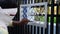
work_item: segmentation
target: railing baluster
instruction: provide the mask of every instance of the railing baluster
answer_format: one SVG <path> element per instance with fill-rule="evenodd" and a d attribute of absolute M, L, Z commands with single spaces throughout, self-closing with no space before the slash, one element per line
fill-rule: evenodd
<path fill-rule="evenodd" d="M 34 4 L 34 0 L 33 0 L 33 4 Z"/>
<path fill-rule="evenodd" d="M 36 27 L 36 34 L 37 34 L 37 25 Z"/>
<path fill-rule="evenodd" d="M 30 0 L 30 4 L 31 4 L 31 0 Z"/>
<path fill-rule="evenodd" d="M 32 34 L 34 34 L 34 26 L 32 26 Z"/>
<path fill-rule="evenodd" d="M 43 34 L 45 34 L 45 28 L 43 28 Z"/>
<path fill-rule="evenodd" d="M 50 22 L 48 25 L 48 34 L 50 34 Z"/>
<path fill-rule="evenodd" d="M 41 27 L 39 27 L 39 34 L 41 34 Z"/>
<path fill-rule="evenodd" d="M 31 33 L 31 25 L 29 25 L 29 34 Z"/>
<path fill-rule="evenodd" d="M 27 0 L 27 4 L 28 4 L 28 0 Z"/>
<path fill-rule="evenodd" d="M 28 34 L 28 24 L 27 26 L 27 34 Z"/>
<path fill-rule="evenodd" d="M 24 26 L 24 34 L 25 34 L 25 24 Z"/>
<path fill-rule="evenodd" d="M 54 34 L 56 34 L 56 24 L 54 22 L 54 31 L 53 29 Z"/>

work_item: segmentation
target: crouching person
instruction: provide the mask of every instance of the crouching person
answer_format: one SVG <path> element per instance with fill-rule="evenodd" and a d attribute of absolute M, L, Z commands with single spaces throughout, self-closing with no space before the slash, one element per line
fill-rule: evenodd
<path fill-rule="evenodd" d="M 24 18 L 20 21 L 12 21 L 12 20 L 16 14 L 17 12 L 17 8 L 7 9 L 2 9 L 0 6 L 0 34 L 9 34 L 8 31 L 7 26 L 12 25 L 23 25 L 28 23 L 30 21 L 28 19 Z"/>

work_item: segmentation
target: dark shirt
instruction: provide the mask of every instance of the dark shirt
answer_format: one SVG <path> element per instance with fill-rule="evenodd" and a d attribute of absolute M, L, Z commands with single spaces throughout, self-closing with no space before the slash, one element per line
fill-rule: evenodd
<path fill-rule="evenodd" d="M 3 8 L 13 8 L 11 7 L 16 8 L 17 6 L 17 0 L 0 0 L 0 6 Z"/>

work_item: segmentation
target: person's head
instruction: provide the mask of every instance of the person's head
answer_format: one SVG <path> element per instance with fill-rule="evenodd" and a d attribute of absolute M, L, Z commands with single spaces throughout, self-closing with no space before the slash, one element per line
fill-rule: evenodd
<path fill-rule="evenodd" d="M 13 8 L 5 9 L 0 8 L 0 14 L 2 14 L 7 17 L 4 19 L 12 20 L 15 16 L 17 12 L 17 8 Z"/>

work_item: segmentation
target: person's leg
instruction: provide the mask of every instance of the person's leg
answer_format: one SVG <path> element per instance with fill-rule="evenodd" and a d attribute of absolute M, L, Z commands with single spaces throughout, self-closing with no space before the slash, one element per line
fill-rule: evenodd
<path fill-rule="evenodd" d="M 8 31 L 2 27 L 0 25 L 0 34 L 8 34 Z"/>

